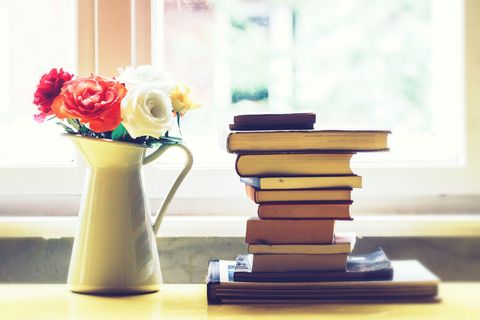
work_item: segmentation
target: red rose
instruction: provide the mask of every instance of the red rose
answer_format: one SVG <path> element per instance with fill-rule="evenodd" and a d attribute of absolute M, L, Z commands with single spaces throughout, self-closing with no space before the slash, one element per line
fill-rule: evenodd
<path fill-rule="evenodd" d="M 115 80 L 100 76 L 91 75 L 91 76 L 77 78 L 66 83 L 60 93 L 54 101 L 52 105 L 52 109 L 56 116 L 61 119 L 68 118 L 79 119 L 81 123 L 89 124 L 90 129 L 96 132 L 102 132 L 114 130 L 121 122 L 121 116 L 120 103 L 127 91 L 123 84 Z"/>
<path fill-rule="evenodd" d="M 63 69 L 58 70 L 54 68 L 48 74 L 44 74 L 41 78 L 36 91 L 34 94 L 34 99 L 33 103 L 40 107 L 37 109 L 41 112 L 33 117 L 37 122 L 41 123 L 45 120 L 46 116 L 54 114 L 51 107 L 53 101 L 59 94 L 64 83 L 72 79 L 73 75 L 67 72 L 63 71 Z"/>

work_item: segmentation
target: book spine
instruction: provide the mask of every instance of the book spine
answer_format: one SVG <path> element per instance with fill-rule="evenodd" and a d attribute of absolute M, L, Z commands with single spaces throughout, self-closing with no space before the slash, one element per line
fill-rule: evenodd
<path fill-rule="evenodd" d="M 257 199 L 257 194 L 256 190 L 252 187 L 248 185 L 245 185 L 246 193 L 249 198 L 253 201 L 258 204 L 259 203 Z"/>
<path fill-rule="evenodd" d="M 347 220 L 353 220 L 350 215 L 349 208 L 353 201 L 332 201 L 328 202 L 321 202 L 309 204 L 289 203 L 284 203 L 280 204 L 276 203 L 265 203 L 259 204 L 257 211 L 258 217 L 262 219 L 324 219 Z"/>
<path fill-rule="evenodd" d="M 221 303 L 221 299 L 215 294 L 215 288 L 212 286 L 215 285 L 220 284 L 220 267 L 219 260 L 210 260 L 208 266 L 207 276 L 206 280 L 207 286 L 207 298 L 208 304 L 217 304 Z"/>
<path fill-rule="evenodd" d="M 263 220 L 249 219 L 247 223 L 245 242 L 249 244 L 332 244 L 334 239 L 334 220 L 291 220 L 287 221 L 283 220 Z"/>
<path fill-rule="evenodd" d="M 240 173 L 238 165 L 239 161 L 240 161 L 241 155 L 237 155 L 235 163 L 235 170 L 238 176 L 242 177 L 242 175 Z"/>

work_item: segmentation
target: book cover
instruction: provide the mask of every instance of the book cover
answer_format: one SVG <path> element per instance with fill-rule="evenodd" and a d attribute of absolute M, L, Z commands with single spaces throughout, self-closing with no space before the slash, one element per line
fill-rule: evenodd
<path fill-rule="evenodd" d="M 256 217 L 252 217 L 247 221 L 245 242 L 249 244 L 332 244 L 334 237 L 334 220 L 261 220 Z"/>
<path fill-rule="evenodd" d="M 231 130 L 274 130 L 297 129 L 313 129 L 316 119 L 315 113 L 283 113 L 281 114 L 247 114 L 234 116 L 234 123 L 229 125 Z"/>
<path fill-rule="evenodd" d="M 262 244 L 250 244 L 247 251 L 251 254 L 332 254 L 349 253 L 353 250 L 356 240 L 355 233 L 335 233 L 333 244 L 329 245 L 325 245 L 299 244 L 295 245 L 289 244 L 282 245 Z"/>
<path fill-rule="evenodd" d="M 351 201 L 351 188 L 340 188 L 318 189 L 275 190 L 262 190 L 246 185 L 246 192 L 248 197 L 256 203 L 277 202 L 318 202 L 322 201 L 331 203 L 333 201 Z"/>
<path fill-rule="evenodd" d="M 391 262 L 380 247 L 375 251 L 370 253 L 354 256 L 350 255 L 347 259 L 345 270 L 341 271 L 315 272 L 252 272 L 251 262 L 252 260 L 251 255 L 238 255 L 236 261 L 235 270 L 233 276 L 234 281 L 269 282 L 301 282 L 324 281 L 340 281 L 363 280 L 388 280 L 392 279 L 393 271 Z"/>
<path fill-rule="evenodd" d="M 242 177 L 252 177 L 259 176 L 263 177 L 276 176 L 308 176 L 331 175 L 353 175 L 350 165 L 350 161 L 354 153 L 343 152 L 339 153 L 302 153 L 284 152 L 282 153 L 252 154 L 239 154 L 236 159 L 235 166 L 238 175 Z"/>
<path fill-rule="evenodd" d="M 325 254 L 252 254 L 251 266 L 252 272 L 297 272 L 308 271 L 312 272 L 331 271 L 345 271 L 348 253 Z"/>
<path fill-rule="evenodd" d="M 267 131 L 238 131 L 228 132 L 224 141 L 226 141 L 226 150 L 231 153 L 240 153 L 271 151 L 301 151 L 339 150 L 355 152 L 374 151 L 383 151 L 388 149 L 387 137 L 390 131 L 382 130 L 316 130 L 289 130 Z"/>
<path fill-rule="evenodd" d="M 391 280 L 383 279 L 369 279 L 338 281 L 316 281 L 288 282 L 274 281 L 270 282 L 252 281 L 242 282 L 234 280 L 236 261 L 212 260 L 209 264 L 207 280 L 207 297 L 209 303 L 258 303 L 333 302 L 402 302 L 437 301 L 439 278 L 418 262 L 413 260 L 399 261 L 392 261 L 393 276 Z"/>
<path fill-rule="evenodd" d="M 240 181 L 245 184 L 261 190 L 276 190 L 307 189 L 330 188 L 362 188 L 362 177 L 355 175 L 345 175 L 343 176 L 318 176 L 296 177 L 244 177 L 240 178 Z"/>
<path fill-rule="evenodd" d="M 324 219 L 347 220 L 352 220 L 350 213 L 350 207 L 353 201 L 343 201 L 345 202 L 327 203 L 323 202 L 317 203 L 298 203 L 294 202 L 290 203 L 263 203 L 259 204 L 257 213 L 260 219 Z"/>

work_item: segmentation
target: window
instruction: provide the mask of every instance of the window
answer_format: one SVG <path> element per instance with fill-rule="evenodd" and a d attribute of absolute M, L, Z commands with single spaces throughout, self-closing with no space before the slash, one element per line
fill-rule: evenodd
<path fill-rule="evenodd" d="M 388 154 L 367 156 L 369 160 L 379 159 L 405 166 L 406 162 L 424 163 L 459 162 L 462 152 L 463 76 L 463 14 L 461 2 L 396 0 L 380 3 L 376 1 L 351 1 L 339 4 L 335 1 L 254 1 L 233 0 L 220 2 L 198 1 L 186 2 L 164 1 L 155 17 L 160 23 L 159 31 L 152 41 L 161 43 L 162 48 L 157 61 L 182 78 L 196 84 L 206 103 L 207 111 L 189 115 L 185 131 L 192 138 L 191 148 L 196 148 L 197 162 L 201 165 L 226 163 L 224 153 L 213 144 L 205 145 L 202 141 L 212 140 L 218 127 L 228 123 L 233 113 L 311 110 L 317 113 L 319 125 L 364 125 L 391 129 L 394 133 L 391 137 L 392 151 Z M 211 123 L 208 127 L 198 124 Z"/>
<path fill-rule="evenodd" d="M 39 77 L 53 66 L 62 66 L 67 70 L 75 71 L 75 22 L 74 1 L 50 0 L 28 1 L 0 0 L 0 38 L 3 46 L 0 52 L 0 94 L 2 101 L 0 108 L 0 141 L 1 149 L 0 166 L 4 167 L 17 166 L 43 166 L 66 165 L 73 162 L 73 148 L 66 140 L 61 138 L 55 126 L 48 126 L 41 128 L 34 122 L 32 116 L 35 110 L 32 104 L 33 97 L 32 90 L 38 82 Z"/>
<path fill-rule="evenodd" d="M 472 92 L 479 75 L 465 68 L 479 55 L 480 47 L 469 32 L 478 27 L 480 16 L 464 6 L 474 6 L 471 1 L 396 0 L 385 2 L 362 0 L 344 2 L 328 1 L 167 0 L 150 1 L 144 0 L 26 1 L 0 0 L 0 32 L 2 43 L 8 43 L 8 49 L 0 51 L 0 64 L 5 71 L 0 76 L 0 92 L 8 103 L 0 105 L 0 125 L 2 153 L 0 160 L 0 215 L 15 213 L 35 214 L 39 210 L 24 199 L 27 195 L 43 207 L 42 214 L 75 214 L 82 188 L 84 164 L 81 159 L 74 158 L 70 144 L 64 139 L 57 139 L 59 128 L 40 127 L 30 119 L 34 109 L 30 98 L 39 75 L 55 65 L 73 71 L 76 57 L 78 73 L 96 72 L 113 75 L 119 65 L 152 63 L 163 66 L 175 77 L 193 85 L 204 102 L 204 109 L 190 112 L 183 120 L 182 132 L 196 159 L 195 167 L 179 191 L 171 211 L 178 214 L 247 214 L 255 208 L 247 200 L 233 168 L 234 156 L 226 154 L 219 146 L 218 130 L 229 122 L 235 113 L 310 110 L 315 111 L 320 125 L 365 125 L 392 129 L 391 153 L 356 155 L 355 172 L 364 176 L 364 189 L 355 192 L 360 211 L 371 212 L 422 210 L 427 211 L 468 211 L 479 210 L 475 200 L 464 201 L 466 195 L 478 195 L 480 149 L 472 140 L 480 129 L 474 109 L 480 98 Z M 175 174 L 172 169 L 179 158 L 173 152 L 169 158 L 145 169 L 147 189 L 155 200 L 164 195 Z M 46 14 L 28 18 L 28 12 L 37 13 L 43 10 Z M 25 22 L 16 18 L 26 11 Z M 15 139 L 9 133 L 21 131 Z M 75 33 L 74 17 L 79 27 Z"/>

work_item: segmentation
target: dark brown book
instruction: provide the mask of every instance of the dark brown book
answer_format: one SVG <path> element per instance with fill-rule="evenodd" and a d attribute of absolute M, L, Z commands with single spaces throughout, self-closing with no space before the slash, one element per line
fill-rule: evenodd
<path fill-rule="evenodd" d="M 262 190 L 246 185 L 246 192 L 248 197 L 256 203 L 269 203 L 273 202 L 277 203 L 284 202 L 298 202 L 302 203 L 307 202 L 318 202 L 322 201 L 326 202 L 339 201 L 351 201 L 351 188 L 308 189 L 288 190 Z"/>
<path fill-rule="evenodd" d="M 239 176 L 244 177 L 255 177 L 259 176 L 263 177 L 274 176 L 305 176 L 328 175 L 353 175 L 350 165 L 350 161 L 354 153 L 295 153 L 287 152 L 285 153 L 257 154 L 244 154 L 238 155 L 236 162 L 236 170 Z"/>
<path fill-rule="evenodd" d="M 238 130 L 242 131 L 255 130 L 277 130 L 300 129 L 313 129 L 316 119 L 316 115 L 313 113 L 285 113 L 283 114 L 250 114 L 234 116 L 234 123 L 229 126 L 231 130 Z"/>
<path fill-rule="evenodd" d="M 256 217 L 252 217 L 247 221 L 245 242 L 249 244 L 333 244 L 334 236 L 334 220 L 261 220 Z"/>
<path fill-rule="evenodd" d="M 348 220 L 352 220 L 349 209 L 353 201 L 348 201 L 343 203 L 264 203 L 260 204 L 258 208 L 258 216 L 262 219 L 327 219 Z"/>

